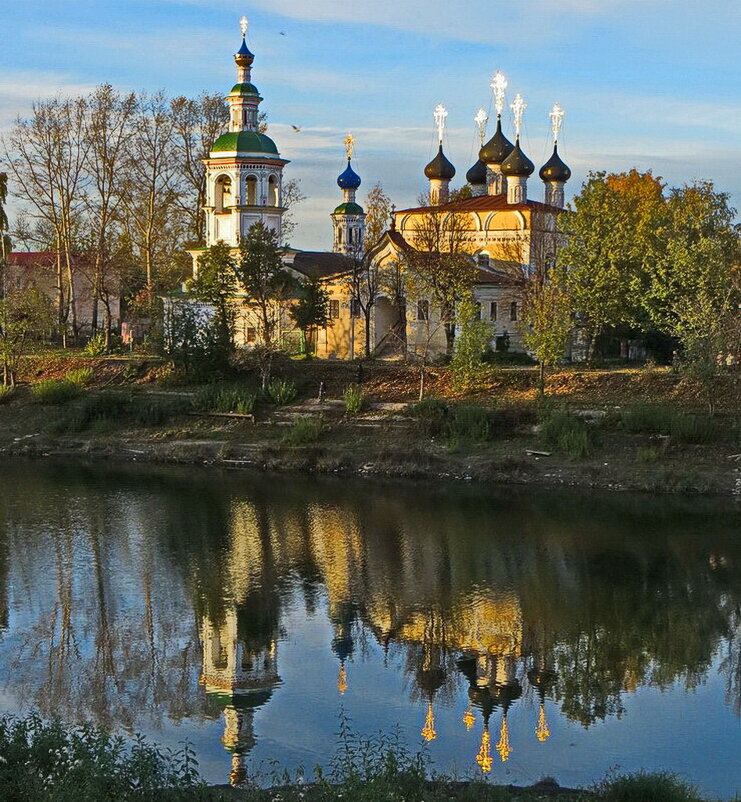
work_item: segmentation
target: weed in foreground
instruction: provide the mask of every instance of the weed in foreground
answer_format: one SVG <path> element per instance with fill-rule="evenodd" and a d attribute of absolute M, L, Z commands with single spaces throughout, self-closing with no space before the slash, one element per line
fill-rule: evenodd
<path fill-rule="evenodd" d="M 306 417 L 296 419 L 290 426 L 288 430 L 283 436 L 282 440 L 285 444 L 294 446 L 314 443 L 318 441 L 324 429 L 324 424 L 321 418 Z"/>
<path fill-rule="evenodd" d="M 274 378 L 269 383 L 267 387 L 267 394 L 270 400 L 275 404 L 279 406 L 286 405 L 292 402 L 298 396 L 298 391 L 294 382 L 290 380 Z"/>
<path fill-rule="evenodd" d="M 80 385 L 65 379 L 63 380 L 49 379 L 37 382 L 31 386 L 31 394 L 34 400 L 41 404 L 50 405 L 59 405 L 68 403 L 79 396 L 82 391 Z"/>
<path fill-rule="evenodd" d="M 89 367 L 87 368 L 81 368 L 68 371 L 65 376 L 66 381 L 70 382 L 80 387 L 84 387 L 89 384 L 93 377 L 93 369 Z"/>
<path fill-rule="evenodd" d="M 356 384 L 352 384 L 347 387 L 344 393 L 344 401 L 346 414 L 350 416 L 356 415 L 363 411 L 366 405 L 366 398 L 360 386 Z"/>
<path fill-rule="evenodd" d="M 253 413 L 256 405 L 256 394 L 239 385 L 232 385 L 216 384 L 203 387 L 197 391 L 193 400 L 193 405 L 196 410 L 204 412 L 235 413 L 248 415 Z"/>
<path fill-rule="evenodd" d="M 658 772 L 652 773 L 640 771 L 632 774 L 608 777 L 595 788 L 597 798 L 609 802 L 678 802 L 701 802 L 701 798 L 695 788 L 672 774 L 665 772 Z"/>

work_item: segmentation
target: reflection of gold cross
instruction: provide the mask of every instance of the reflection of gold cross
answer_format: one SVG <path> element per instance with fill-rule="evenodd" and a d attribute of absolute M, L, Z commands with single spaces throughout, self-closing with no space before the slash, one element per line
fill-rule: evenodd
<path fill-rule="evenodd" d="M 351 160 L 354 150 L 355 139 L 352 134 L 353 133 L 348 133 L 347 137 L 345 138 L 344 142 L 347 158 Z"/>
<path fill-rule="evenodd" d="M 247 31 L 248 27 L 248 20 L 246 16 L 242 16 L 240 20 L 240 29 L 243 37 L 246 36 Z"/>

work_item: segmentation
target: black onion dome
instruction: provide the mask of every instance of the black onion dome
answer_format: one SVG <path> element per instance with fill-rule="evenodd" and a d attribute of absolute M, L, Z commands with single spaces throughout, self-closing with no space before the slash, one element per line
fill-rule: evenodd
<path fill-rule="evenodd" d="M 247 46 L 245 38 L 243 37 L 241 46 L 235 55 L 235 60 L 238 66 L 245 67 L 250 66 L 254 60 L 254 55 Z"/>
<path fill-rule="evenodd" d="M 490 140 L 483 145 L 479 153 L 480 160 L 486 164 L 501 164 L 509 155 L 512 151 L 514 146 L 503 134 L 501 126 L 501 118 L 497 118 L 497 127 L 495 133 Z"/>
<path fill-rule="evenodd" d="M 512 151 L 501 164 L 501 171 L 505 176 L 522 177 L 530 176 L 534 172 L 535 166 L 521 150 L 518 137 Z"/>
<path fill-rule="evenodd" d="M 455 168 L 451 162 L 446 157 L 443 152 L 442 144 L 440 144 L 438 153 L 432 161 L 425 167 L 424 172 L 425 176 L 429 179 L 446 180 L 450 180 L 455 176 L 456 172 Z"/>
<path fill-rule="evenodd" d="M 468 171 L 466 175 L 466 179 L 469 184 L 473 186 L 487 184 L 487 169 L 486 164 L 479 159 Z"/>
<path fill-rule="evenodd" d="M 358 189 L 361 184 L 361 179 L 352 168 L 350 159 L 348 159 L 347 167 L 343 173 L 337 178 L 337 184 L 342 189 L 354 190 Z"/>
<path fill-rule="evenodd" d="M 559 156 L 557 150 L 557 144 L 554 144 L 554 148 L 553 153 L 547 162 L 541 168 L 539 172 L 540 179 L 546 182 L 554 182 L 556 181 L 565 182 L 569 180 L 571 176 L 571 170 L 562 160 Z"/>

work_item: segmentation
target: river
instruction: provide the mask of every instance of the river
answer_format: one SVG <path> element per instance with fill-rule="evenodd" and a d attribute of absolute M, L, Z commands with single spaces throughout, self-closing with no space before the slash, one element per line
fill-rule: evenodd
<path fill-rule="evenodd" d="M 172 468 L 20 462 L 0 463 L 0 711 L 18 713 L 32 709 L 73 722 L 90 721 L 127 732 L 139 731 L 174 749 L 185 738 L 194 745 L 204 779 L 216 783 L 252 776 L 269 783 L 275 762 L 291 770 L 329 764 L 342 720 L 358 735 L 384 734 L 414 751 L 423 749 L 436 770 L 465 777 L 483 772 L 493 782 L 527 784 L 551 775 L 563 785 L 587 785 L 613 770 L 658 769 L 678 772 L 711 795 L 728 799 L 741 789 L 741 514 L 735 502 L 724 500 L 362 481 Z"/>

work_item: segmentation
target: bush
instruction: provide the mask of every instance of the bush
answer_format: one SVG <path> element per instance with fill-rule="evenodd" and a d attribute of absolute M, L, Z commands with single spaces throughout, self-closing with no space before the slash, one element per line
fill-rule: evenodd
<path fill-rule="evenodd" d="M 87 368 L 81 368 L 68 371 L 65 376 L 66 381 L 70 382 L 80 387 L 84 387 L 88 385 L 92 379 L 93 375 L 93 369 L 89 367 Z"/>
<path fill-rule="evenodd" d="M 671 422 L 669 432 L 673 441 L 686 444 L 701 444 L 713 442 L 718 439 L 719 427 L 714 419 L 704 415 L 676 414 Z"/>
<path fill-rule="evenodd" d="M 83 350 L 83 351 L 87 356 L 98 357 L 106 354 L 106 350 L 105 334 L 101 332 L 98 332 L 89 339 Z"/>
<path fill-rule="evenodd" d="M 0 719 L 0 798 L 20 802 L 104 802 L 115 800 L 188 798 L 189 791 L 198 792 L 200 784 L 195 756 L 191 747 L 186 743 L 182 750 L 172 753 L 162 751 L 141 736 L 131 739 L 115 736 L 103 729 L 87 725 L 65 728 L 58 721 L 46 722 L 34 714 L 22 719 L 6 715 Z M 176 790 L 185 796 L 169 797 Z"/>
<path fill-rule="evenodd" d="M 482 357 L 482 361 L 491 365 L 510 366 L 532 366 L 537 364 L 535 360 L 526 353 L 522 352 L 504 351 L 498 351 L 488 348 Z"/>
<path fill-rule="evenodd" d="M 4 385 L 0 385 L 0 404 L 6 403 L 10 400 L 14 393 L 14 388 L 10 386 Z"/>
<path fill-rule="evenodd" d="M 313 418 L 305 417 L 296 419 L 282 438 L 285 444 L 294 446 L 307 444 L 317 442 L 321 435 L 324 427 L 322 418 Z"/>
<path fill-rule="evenodd" d="M 32 396 L 38 403 L 54 405 L 59 404 L 65 404 L 78 397 L 81 392 L 81 387 L 77 384 L 65 379 L 63 380 L 50 379 L 39 381 L 31 386 L 31 392 Z"/>
<path fill-rule="evenodd" d="M 672 774 L 665 772 L 650 773 L 642 771 L 632 774 L 613 778 L 609 778 L 596 787 L 597 798 L 610 802 L 665 802 L 701 802 L 701 798 L 694 787 L 684 782 Z"/>
<path fill-rule="evenodd" d="M 53 433 L 78 432 L 94 427 L 99 427 L 115 423 L 149 426 L 159 425 L 174 415 L 183 412 L 188 403 L 183 400 L 157 397 L 136 396 L 126 392 L 108 391 L 97 394 L 91 394 L 84 397 L 81 402 L 69 408 L 64 415 L 58 416 L 49 427 Z"/>
<path fill-rule="evenodd" d="M 417 403 L 413 404 L 408 407 L 408 411 L 411 416 L 416 419 L 418 426 L 422 433 L 429 436 L 437 436 L 446 433 L 451 413 L 449 404 L 443 400 L 435 399 L 425 399 Z"/>
<path fill-rule="evenodd" d="M 291 403 L 298 396 L 298 391 L 294 382 L 290 380 L 274 378 L 269 383 L 267 387 L 267 395 L 274 404 L 281 406 Z"/>
<path fill-rule="evenodd" d="M 490 431 L 489 414 L 486 408 L 479 405 L 470 403 L 462 403 L 451 406 L 452 415 L 448 425 L 449 435 L 456 440 L 468 440 L 476 442 L 482 442 L 488 439 Z"/>
<path fill-rule="evenodd" d="M 551 408 L 545 407 L 541 413 L 540 436 L 544 442 L 565 452 L 573 459 L 585 458 L 589 451 L 589 435 L 586 422 L 570 414 L 564 409 Z"/>
<path fill-rule="evenodd" d="M 248 415 L 253 413 L 256 405 L 256 394 L 239 385 L 220 385 L 216 384 L 205 387 L 197 391 L 193 400 L 193 405 L 196 410 L 206 412 L 235 413 Z"/>
<path fill-rule="evenodd" d="M 628 432 L 635 433 L 658 434 L 669 434 L 674 413 L 672 409 L 661 405 L 642 403 L 633 405 L 622 412 L 621 416 L 624 427 Z"/>
<path fill-rule="evenodd" d="M 352 384 L 347 387 L 344 393 L 345 410 L 348 415 L 356 415 L 363 411 L 366 405 L 366 398 L 360 386 L 356 384 Z"/>

